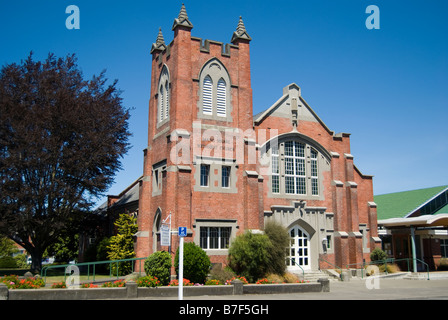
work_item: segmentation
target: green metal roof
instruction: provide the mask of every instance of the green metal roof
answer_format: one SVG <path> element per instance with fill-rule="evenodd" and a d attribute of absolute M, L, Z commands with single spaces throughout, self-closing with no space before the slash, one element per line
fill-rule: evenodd
<path fill-rule="evenodd" d="M 442 186 L 422 189 L 386 194 L 374 196 L 374 201 L 377 205 L 377 216 L 378 220 L 394 218 L 404 217 L 444 190 L 448 188 L 448 186 Z M 448 211 L 447 204 L 436 212 L 443 213 L 442 211 Z"/>
<path fill-rule="evenodd" d="M 434 214 L 437 214 L 448 213 L 448 202 L 447 204 L 435 212 Z"/>

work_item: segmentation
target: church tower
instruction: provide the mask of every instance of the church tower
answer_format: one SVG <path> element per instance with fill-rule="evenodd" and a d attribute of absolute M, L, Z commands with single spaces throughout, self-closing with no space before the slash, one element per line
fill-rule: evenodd
<path fill-rule="evenodd" d="M 151 92 L 149 103 L 149 116 L 148 145 L 144 152 L 144 173 L 141 179 L 137 242 L 137 257 L 144 257 L 156 251 L 169 249 L 160 243 L 160 229 L 162 222 L 171 220 L 172 240 L 171 252 L 175 252 L 178 242 L 175 232 L 179 226 L 187 227 L 188 233 L 187 241 L 193 241 L 198 244 L 210 255 L 212 262 L 225 262 L 230 241 L 241 231 L 248 229 L 261 229 L 263 224 L 263 211 L 257 200 L 262 186 L 255 172 L 256 163 L 249 164 L 246 158 L 248 154 L 255 152 L 255 140 L 249 137 L 242 139 L 236 138 L 253 131 L 252 91 L 250 69 L 250 38 L 241 16 L 229 44 L 195 37 L 190 33 L 194 27 L 183 4 L 180 11 L 172 26 L 174 37 L 171 43 L 166 44 L 161 29 L 152 47 Z"/>

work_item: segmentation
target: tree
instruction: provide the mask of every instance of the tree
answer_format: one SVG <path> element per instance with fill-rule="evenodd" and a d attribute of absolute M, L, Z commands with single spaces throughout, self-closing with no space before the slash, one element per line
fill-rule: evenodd
<path fill-rule="evenodd" d="M 67 263 L 72 260 L 76 259 L 78 257 L 79 245 L 79 235 L 77 234 L 72 235 L 69 234 L 65 235 L 61 235 L 57 240 L 57 241 L 51 244 L 46 249 L 43 256 L 54 256 L 55 262 L 59 262 L 59 263 L 63 262 Z"/>
<path fill-rule="evenodd" d="M 117 228 L 117 235 L 111 237 L 108 248 L 108 259 L 113 260 L 117 260 L 135 258 L 134 245 L 134 234 L 138 231 L 138 227 L 135 218 L 127 214 L 121 214 L 115 223 L 114 223 Z M 113 274 L 117 274 L 117 266 L 119 270 L 119 275 L 124 275 L 130 273 L 132 269 L 132 262 L 121 262 L 117 264 L 113 263 L 111 266 Z"/>
<path fill-rule="evenodd" d="M 129 111 L 123 107 L 120 93 L 116 87 L 117 81 L 106 86 L 105 71 L 89 80 L 84 80 L 81 72 L 78 68 L 75 54 L 59 59 L 50 53 L 44 62 L 34 61 L 31 53 L 27 59 L 20 64 L 12 63 L 1 68 L 0 75 L 0 195 L 0 233 L 10 238 L 25 248 L 32 257 L 31 271 L 38 272 L 41 268 L 41 260 L 44 250 L 57 239 L 67 227 L 76 231 L 89 216 L 89 210 L 99 196 L 109 188 L 115 174 L 121 167 L 120 160 L 129 148 L 128 139 L 130 135 L 128 128 Z"/>

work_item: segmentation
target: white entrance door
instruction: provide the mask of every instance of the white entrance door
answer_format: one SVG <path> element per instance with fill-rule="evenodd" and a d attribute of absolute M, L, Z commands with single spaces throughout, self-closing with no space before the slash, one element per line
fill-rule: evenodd
<path fill-rule="evenodd" d="M 293 271 L 302 270 L 300 269 L 306 270 L 310 269 L 310 261 L 309 257 L 310 253 L 309 246 L 309 236 L 307 232 L 298 226 L 295 226 L 289 230 L 290 238 L 290 246 L 287 250 L 286 264 L 288 270 Z"/>

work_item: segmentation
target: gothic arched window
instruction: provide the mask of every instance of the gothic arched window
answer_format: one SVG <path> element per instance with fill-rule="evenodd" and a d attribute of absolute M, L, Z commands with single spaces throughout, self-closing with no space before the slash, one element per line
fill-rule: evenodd
<path fill-rule="evenodd" d="M 229 75 L 225 67 L 217 58 L 213 58 L 204 65 L 199 76 L 200 87 L 199 88 L 199 101 L 198 105 L 199 109 L 198 116 L 199 118 L 216 120 L 221 121 L 231 121 L 230 86 L 231 83 Z"/>
<path fill-rule="evenodd" d="M 159 80 L 158 91 L 157 117 L 157 123 L 160 124 L 165 121 L 169 118 L 170 102 L 170 82 L 168 68 L 164 66 L 161 73 Z"/>

